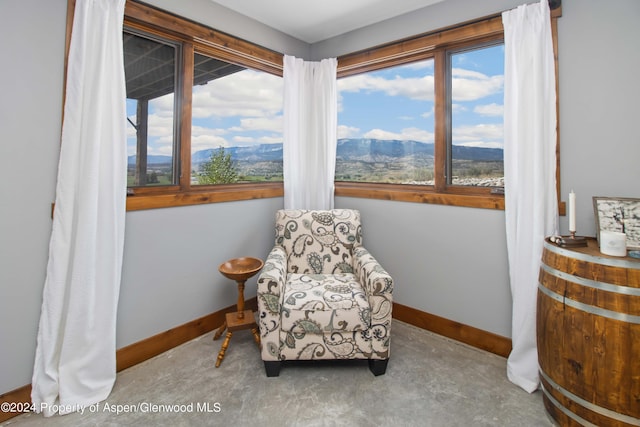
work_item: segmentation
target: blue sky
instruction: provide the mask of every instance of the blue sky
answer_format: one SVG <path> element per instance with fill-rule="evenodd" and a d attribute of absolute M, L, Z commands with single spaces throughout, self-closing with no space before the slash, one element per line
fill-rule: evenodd
<path fill-rule="evenodd" d="M 349 77 L 338 80 L 338 138 L 408 139 L 433 143 L 433 61 L 427 60 L 416 63 Z M 193 88 L 192 152 L 211 148 L 282 142 L 282 79 L 263 72 L 245 70 Z M 457 53 L 452 57 L 453 81 L 453 132 L 454 144 L 502 148 L 503 65 L 503 45 L 477 51 Z M 150 101 L 149 115 L 149 155 L 171 155 L 173 112 L 173 94 Z M 128 150 L 130 155 L 135 154 L 135 129 L 128 125 Z M 135 123 L 135 100 L 127 102 L 128 116 Z"/>
<path fill-rule="evenodd" d="M 434 116 L 433 60 L 426 60 L 420 62 L 341 79 L 338 83 L 339 95 L 338 137 L 343 138 L 409 139 L 424 142 L 433 142 Z M 503 65 L 503 46 L 484 48 L 481 52 L 459 52 L 452 57 L 453 91 L 453 132 L 454 144 L 490 147 L 502 147 Z"/>

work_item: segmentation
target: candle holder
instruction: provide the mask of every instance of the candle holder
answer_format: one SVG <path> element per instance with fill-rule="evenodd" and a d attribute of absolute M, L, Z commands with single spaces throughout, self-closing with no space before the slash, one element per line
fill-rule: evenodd
<path fill-rule="evenodd" d="M 586 237 L 582 236 L 576 236 L 575 231 L 570 231 L 570 236 L 553 236 L 550 240 L 556 244 L 561 247 L 568 247 L 572 248 L 579 247 L 587 247 L 587 241 Z"/>

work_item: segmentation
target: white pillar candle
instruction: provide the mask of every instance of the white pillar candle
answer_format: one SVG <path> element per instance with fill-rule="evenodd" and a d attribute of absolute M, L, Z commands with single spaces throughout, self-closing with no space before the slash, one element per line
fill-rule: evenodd
<path fill-rule="evenodd" d="M 572 189 L 569 195 L 569 231 L 575 233 L 576 229 L 575 203 L 576 199 L 575 198 L 575 194 L 573 190 Z"/>

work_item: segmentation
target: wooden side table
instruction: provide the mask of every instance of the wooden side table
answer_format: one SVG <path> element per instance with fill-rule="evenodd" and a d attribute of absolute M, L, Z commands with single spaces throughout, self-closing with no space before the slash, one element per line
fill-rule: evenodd
<path fill-rule="evenodd" d="M 216 332 L 213 339 L 218 339 L 226 328 L 227 332 L 215 364 L 216 368 L 220 366 L 230 342 L 233 332 L 246 329 L 251 329 L 256 343 L 260 346 L 260 339 L 258 331 L 258 327 L 254 319 L 252 310 L 245 310 L 244 292 L 245 282 L 259 271 L 263 266 L 263 261 L 259 259 L 250 257 L 243 257 L 239 258 L 235 258 L 225 262 L 219 266 L 219 272 L 226 277 L 236 282 L 238 287 L 237 311 L 232 313 L 227 313 L 223 324 Z"/>

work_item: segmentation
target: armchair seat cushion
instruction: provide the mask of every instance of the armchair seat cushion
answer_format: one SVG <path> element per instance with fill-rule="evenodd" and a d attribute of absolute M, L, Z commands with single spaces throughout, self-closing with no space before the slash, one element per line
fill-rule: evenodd
<path fill-rule="evenodd" d="M 337 331 L 350 332 L 368 330 L 371 325 L 371 310 L 366 293 L 356 275 L 351 273 L 327 274 L 309 274 L 289 273 L 284 287 L 281 317 L 281 330 L 296 333 L 309 333 L 322 334 Z"/>

